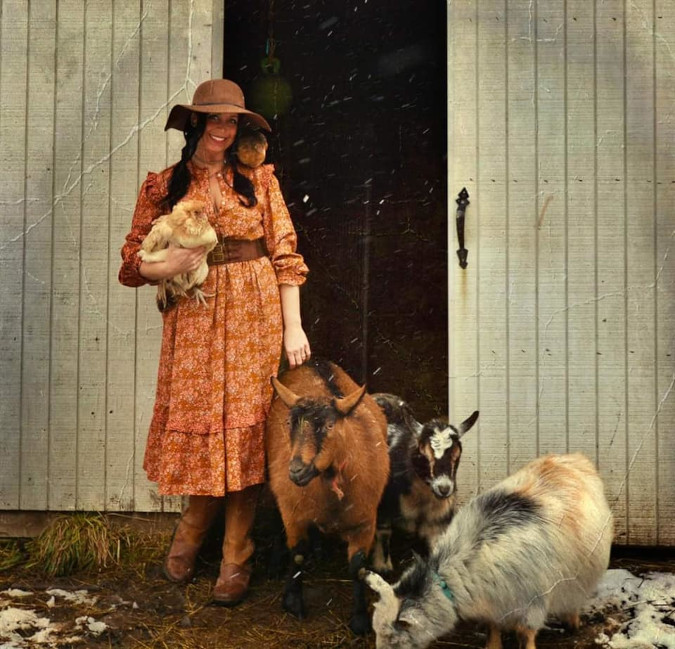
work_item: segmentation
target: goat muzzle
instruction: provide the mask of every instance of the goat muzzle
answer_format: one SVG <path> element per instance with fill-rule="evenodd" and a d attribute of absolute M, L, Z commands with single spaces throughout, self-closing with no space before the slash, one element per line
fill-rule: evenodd
<path fill-rule="evenodd" d="M 313 462 L 309 464 L 305 464 L 300 458 L 295 458 L 291 460 L 289 467 L 289 479 L 299 487 L 304 487 L 314 478 L 320 474 Z"/>
<path fill-rule="evenodd" d="M 434 495 L 440 500 L 446 499 L 453 495 L 455 491 L 454 482 L 450 481 L 442 481 L 435 484 L 432 483 L 431 488 Z"/>

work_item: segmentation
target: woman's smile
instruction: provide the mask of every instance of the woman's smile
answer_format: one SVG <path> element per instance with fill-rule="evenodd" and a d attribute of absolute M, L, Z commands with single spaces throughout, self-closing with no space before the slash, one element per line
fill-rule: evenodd
<path fill-rule="evenodd" d="M 200 156 L 205 159 L 212 159 L 214 155 L 220 157 L 233 143 L 236 137 L 238 124 L 238 115 L 234 113 L 220 113 L 216 114 L 210 114 L 207 116 L 204 133 L 198 144 L 198 152 Z"/>

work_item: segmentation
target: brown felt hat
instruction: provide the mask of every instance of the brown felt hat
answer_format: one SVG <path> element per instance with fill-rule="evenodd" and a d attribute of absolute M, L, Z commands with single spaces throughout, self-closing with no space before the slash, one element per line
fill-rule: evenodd
<path fill-rule="evenodd" d="M 194 92 L 192 105 L 180 104 L 173 107 L 170 113 L 164 131 L 173 128 L 184 132 L 192 112 L 212 114 L 219 113 L 238 113 L 246 116 L 247 120 L 268 131 L 272 130 L 267 121 L 260 115 L 246 109 L 243 92 L 239 86 L 232 81 L 224 79 L 216 79 L 202 82 Z"/>

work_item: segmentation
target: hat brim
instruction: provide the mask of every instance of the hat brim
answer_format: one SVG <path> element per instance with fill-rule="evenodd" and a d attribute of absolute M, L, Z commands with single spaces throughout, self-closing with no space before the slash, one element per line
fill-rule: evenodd
<path fill-rule="evenodd" d="M 171 128 L 184 132 L 192 112 L 211 114 L 222 113 L 235 113 L 243 115 L 248 121 L 268 131 L 272 131 L 271 127 L 264 117 L 256 113 L 233 104 L 188 105 L 182 105 L 180 104 L 173 107 L 169 115 L 164 129 L 165 131 Z"/>

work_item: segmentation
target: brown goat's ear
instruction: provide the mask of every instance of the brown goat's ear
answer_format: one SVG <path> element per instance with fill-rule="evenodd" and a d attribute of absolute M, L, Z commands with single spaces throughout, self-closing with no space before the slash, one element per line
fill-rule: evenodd
<path fill-rule="evenodd" d="M 366 391 L 366 386 L 364 385 L 345 397 L 340 399 L 335 399 L 334 402 L 335 407 L 342 416 L 347 416 L 359 403 L 363 397 Z"/>
<path fill-rule="evenodd" d="M 271 379 L 272 386 L 283 403 L 290 409 L 297 403 L 300 397 L 299 397 L 288 388 L 281 383 L 274 375 Z"/>

